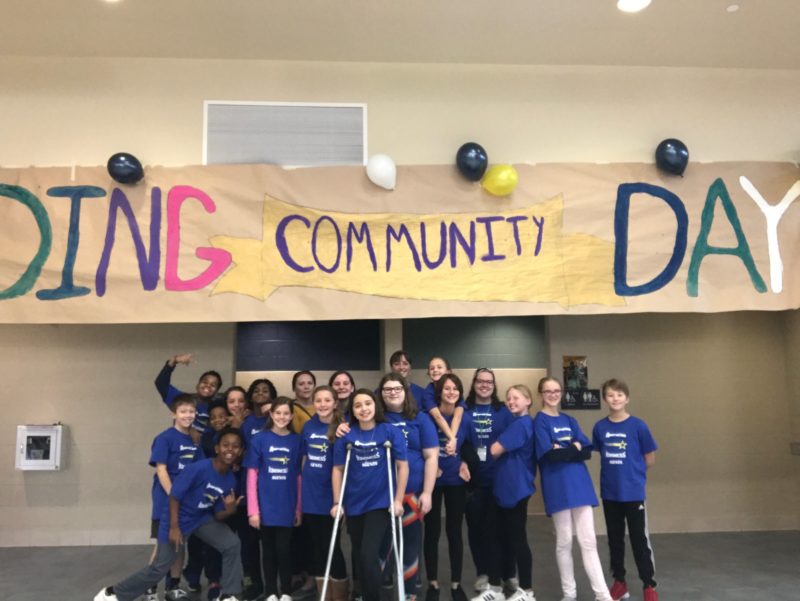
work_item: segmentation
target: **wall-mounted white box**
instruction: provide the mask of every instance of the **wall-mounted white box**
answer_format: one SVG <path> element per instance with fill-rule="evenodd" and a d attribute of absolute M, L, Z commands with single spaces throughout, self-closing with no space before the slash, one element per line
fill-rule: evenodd
<path fill-rule="evenodd" d="M 57 471 L 61 469 L 62 444 L 63 440 L 63 427 L 60 423 L 51 425 L 17 425 L 17 437 L 15 467 L 19 470 Z"/>

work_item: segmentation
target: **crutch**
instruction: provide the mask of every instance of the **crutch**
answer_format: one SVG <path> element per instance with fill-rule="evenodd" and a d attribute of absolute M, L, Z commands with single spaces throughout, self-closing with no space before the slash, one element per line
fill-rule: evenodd
<path fill-rule="evenodd" d="M 343 502 L 352 447 L 352 443 L 347 443 L 346 450 L 347 450 L 340 491 L 330 544 L 328 554 L 321 593 L 320 601 L 325 601 L 329 580 L 333 554 L 339 525 L 343 510 Z"/>
<path fill-rule="evenodd" d="M 402 528 L 402 522 L 400 522 L 399 533 L 397 526 L 397 517 L 394 513 L 394 493 L 393 476 L 391 452 L 392 446 L 391 442 L 388 440 L 383 443 L 386 449 L 387 469 L 388 476 L 390 504 L 389 509 L 390 513 L 392 536 L 392 545 L 394 552 L 397 574 L 397 591 L 399 601 L 405 601 L 404 577 L 402 554 L 403 541 Z"/>

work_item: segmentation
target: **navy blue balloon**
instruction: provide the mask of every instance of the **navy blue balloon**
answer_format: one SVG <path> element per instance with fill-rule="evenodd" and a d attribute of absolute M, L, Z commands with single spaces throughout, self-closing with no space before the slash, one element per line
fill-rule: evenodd
<path fill-rule="evenodd" d="M 689 162 L 689 152 L 685 144 L 681 141 L 677 139 L 664 139 L 657 147 L 655 153 L 655 158 L 658 168 L 664 171 L 675 175 L 682 176 Z"/>
<path fill-rule="evenodd" d="M 467 179 L 471 181 L 479 181 L 483 176 L 488 166 L 488 157 L 484 148 L 478 144 L 473 142 L 469 142 L 462 145 L 458 150 L 456 156 L 456 165 L 461 174 Z"/>
<path fill-rule="evenodd" d="M 134 184 L 140 181 L 144 176 L 143 166 L 135 156 L 129 153 L 121 152 L 113 155 L 109 158 L 107 165 L 107 169 L 110 176 L 119 183 L 124 184 Z"/>

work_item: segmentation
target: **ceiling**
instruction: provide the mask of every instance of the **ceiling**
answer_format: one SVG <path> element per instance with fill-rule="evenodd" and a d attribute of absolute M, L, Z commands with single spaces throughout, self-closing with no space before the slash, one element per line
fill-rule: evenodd
<path fill-rule="evenodd" d="M 122 0 L 113 4 L 100 0 L 0 0 L 0 56 L 149 57 L 380 62 L 523 64 L 538 65 L 605 65 L 800 69 L 800 0 L 654 0 L 651 6 L 637 15 L 618 12 L 615 0 L 281 0 Z M 735 1 L 741 8 L 732 14 L 725 9 Z"/>

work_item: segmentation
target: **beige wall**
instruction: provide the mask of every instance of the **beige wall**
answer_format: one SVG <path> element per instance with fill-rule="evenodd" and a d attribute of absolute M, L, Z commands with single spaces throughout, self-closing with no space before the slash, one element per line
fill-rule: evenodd
<path fill-rule="evenodd" d="M 675 135 L 688 143 L 693 160 L 798 160 L 800 71 L 402 65 L 235 61 L 23 59 L 0 57 L 0 132 L 0 166 L 103 164 L 111 153 L 127 149 L 148 164 L 199 164 L 202 154 L 202 100 L 211 99 L 274 101 L 367 102 L 370 152 L 386 152 L 401 164 L 450 163 L 459 144 L 472 139 L 485 145 L 493 162 L 608 161 L 649 161 L 658 140 Z M 798 457 L 788 456 L 788 442 L 800 439 L 800 382 L 792 361 L 800 352 L 800 317 L 795 313 L 740 313 L 724 315 L 655 315 L 551 318 L 551 364 L 558 365 L 562 354 L 588 354 L 593 385 L 614 374 L 630 380 L 634 393 L 633 409 L 651 424 L 662 447 L 649 489 L 653 531 L 688 531 L 799 527 Z M 198 365 L 176 374 L 177 385 L 191 389 L 202 367 L 215 366 L 231 381 L 234 326 L 28 326 L 0 325 L 0 359 L 3 369 L 0 481 L 0 545 L 92 544 L 146 541 L 151 470 L 145 465 L 151 438 L 170 423 L 151 386 L 163 358 L 184 349 L 198 351 Z M 20 473 L 13 470 L 14 425 L 57 420 L 70 427 L 68 462 L 62 473 Z M 396 331 L 390 330 L 385 346 L 395 347 Z M 596 415 L 580 416 L 588 430 Z"/>

